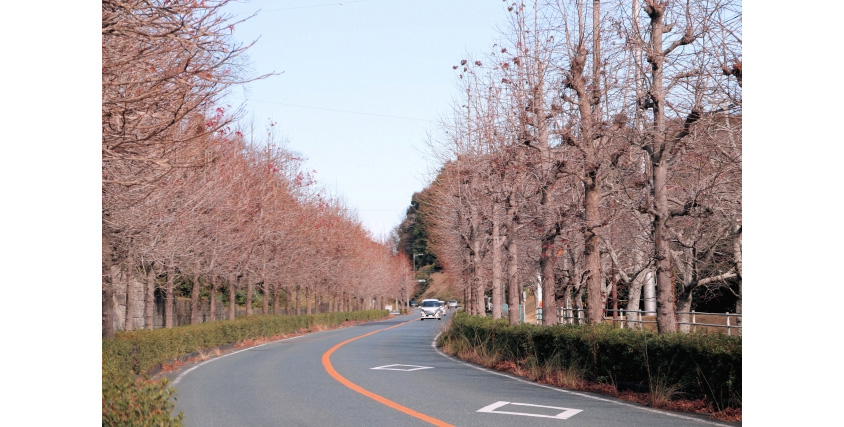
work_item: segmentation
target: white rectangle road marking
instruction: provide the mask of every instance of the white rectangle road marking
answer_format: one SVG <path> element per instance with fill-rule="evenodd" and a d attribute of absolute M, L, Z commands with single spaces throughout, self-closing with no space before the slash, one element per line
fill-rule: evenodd
<path fill-rule="evenodd" d="M 433 367 L 420 366 L 414 365 L 410 365 L 395 364 L 391 365 L 387 365 L 378 367 L 369 368 L 372 370 L 385 370 L 406 371 L 412 371 L 426 369 L 432 369 Z"/>
<path fill-rule="evenodd" d="M 575 409 L 558 407 L 523 403 L 508 402 L 504 401 L 499 401 L 478 410 L 476 412 L 503 414 L 537 417 L 557 419 L 565 420 L 583 411 L 579 409 Z M 545 415 L 536 413 L 522 412 L 502 411 L 496 410 L 507 405 L 540 408 L 544 408 L 558 410 L 563 411 L 555 415 Z"/>

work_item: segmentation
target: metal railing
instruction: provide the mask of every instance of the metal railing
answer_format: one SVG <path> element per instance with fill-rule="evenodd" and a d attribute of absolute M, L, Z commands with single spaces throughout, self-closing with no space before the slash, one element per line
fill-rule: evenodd
<path fill-rule="evenodd" d="M 725 328 L 727 335 L 732 335 L 734 331 L 740 337 L 742 329 L 741 320 L 742 315 L 735 313 L 709 313 L 692 311 L 690 312 L 677 312 L 678 315 L 689 314 L 689 321 L 678 321 L 678 325 L 689 325 L 689 331 L 694 332 L 701 328 Z M 640 329 L 648 324 L 657 325 L 656 312 L 636 311 L 629 311 L 620 309 L 617 316 L 613 317 L 614 310 L 606 310 L 604 319 L 622 328 L 629 324 L 633 324 Z M 585 309 L 557 307 L 557 324 L 586 324 Z M 703 316 L 707 318 L 716 317 L 724 317 L 724 323 L 712 323 L 705 320 L 698 322 L 698 316 Z M 536 308 L 536 319 L 538 325 L 542 323 L 542 308 Z"/>

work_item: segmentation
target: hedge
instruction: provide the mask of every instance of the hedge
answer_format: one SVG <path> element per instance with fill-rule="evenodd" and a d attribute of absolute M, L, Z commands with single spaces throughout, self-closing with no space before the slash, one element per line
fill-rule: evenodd
<path fill-rule="evenodd" d="M 678 386 L 687 397 L 705 399 L 720 408 L 741 408 L 742 337 L 733 337 L 720 334 L 692 334 L 682 333 L 658 334 L 654 332 L 615 328 L 610 325 L 570 325 L 541 326 L 528 324 L 510 325 L 506 319 L 493 320 L 487 317 L 470 316 L 466 313 L 456 313 L 449 329 L 442 337 L 443 342 L 459 340 L 470 345 L 482 347 L 485 354 L 495 354 L 501 358 L 518 364 L 527 362 L 541 365 L 551 361 L 561 369 L 576 369 L 584 380 L 647 389 L 655 382 Z"/>

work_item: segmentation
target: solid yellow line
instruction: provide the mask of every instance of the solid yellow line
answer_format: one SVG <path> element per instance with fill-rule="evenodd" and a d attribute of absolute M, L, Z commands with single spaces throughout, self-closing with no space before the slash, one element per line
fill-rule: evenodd
<path fill-rule="evenodd" d="M 397 327 L 404 323 L 371 332 L 339 343 L 322 355 L 322 364 L 329 375 L 342 384 L 351 389 L 389 407 L 437 426 L 444 427 L 455 427 L 450 424 L 408 408 L 369 391 L 353 383 L 342 376 L 334 369 L 330 361 L 330 356 L 339 348 L 348 343 L 374 334 L 379 332 Z"/>

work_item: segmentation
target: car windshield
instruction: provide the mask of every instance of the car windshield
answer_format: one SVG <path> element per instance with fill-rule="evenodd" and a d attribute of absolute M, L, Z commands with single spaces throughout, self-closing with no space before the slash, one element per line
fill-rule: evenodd
<path fill-rule="evenodd" d="M 439 305 L 438 302 L 434 301 L 423 301 L 421 305 L 423 307 L 436 307 Z"/>

